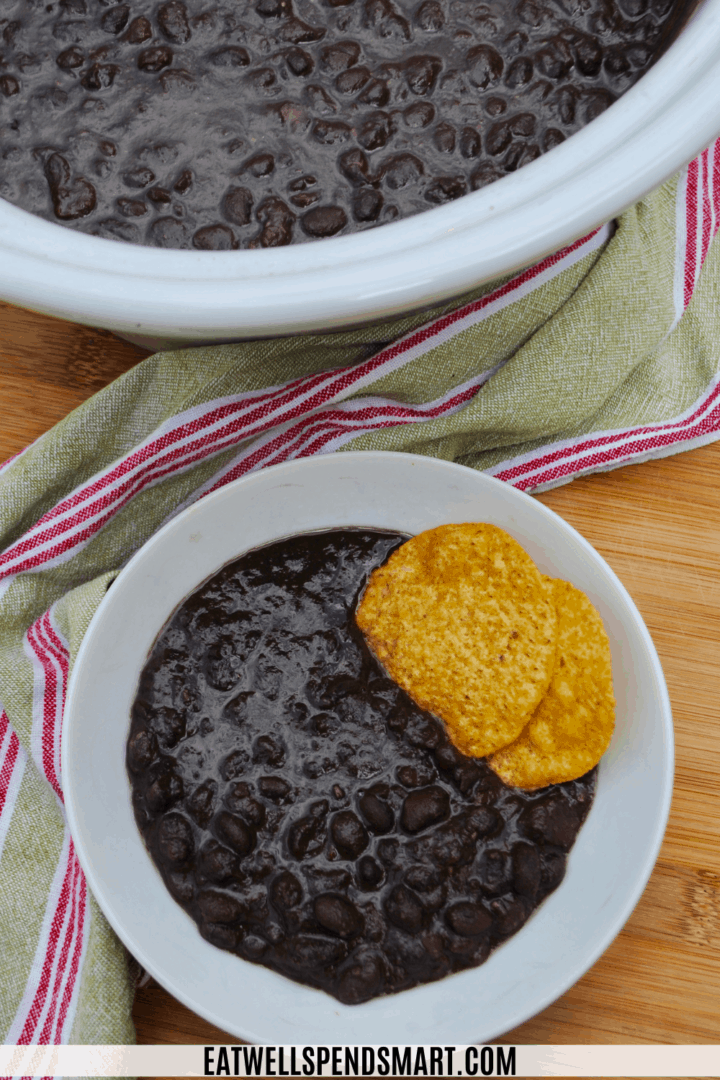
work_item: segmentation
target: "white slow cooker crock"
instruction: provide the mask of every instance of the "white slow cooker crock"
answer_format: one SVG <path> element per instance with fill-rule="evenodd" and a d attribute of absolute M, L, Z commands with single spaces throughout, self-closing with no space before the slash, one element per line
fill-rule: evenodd
<path fill-rule="evenodd" d="M 343 327 L 427 306 L 532 263 L 610 219 L 664 181 L 711 142 L 720 131 L 720 0 L 703 0 L 671 47 L 639 82 L 595 121 L 541 158 L 481 190 L 442 207 L 364 233 L 271 250 L 224 252 L 163 250 L 95 238 L 36 217 L 0 200 L 0 297 L 12 303 L 82 323 L 105 328 L 153 348 L 202 342 L 235 340 Z"/>

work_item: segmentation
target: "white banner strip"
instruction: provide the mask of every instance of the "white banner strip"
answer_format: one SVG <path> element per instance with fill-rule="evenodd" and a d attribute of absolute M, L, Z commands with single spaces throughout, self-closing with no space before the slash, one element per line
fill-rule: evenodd
<path fill-rule="evenodd" d="M 460 1077 L 507 1076 L 530 1077 L 548 1076 L 637 1077 L 720 1077 L 720 1045 L 664 1045 L 386 1046 L 257 1046 L 235 1045 L 214 1046 L 178 1045 L 122 1046 L 6 1046 L 0 1047 L 0 1073 L 5 1077 L 104 1077 L 206 1076 L 247 1077 Z"/>

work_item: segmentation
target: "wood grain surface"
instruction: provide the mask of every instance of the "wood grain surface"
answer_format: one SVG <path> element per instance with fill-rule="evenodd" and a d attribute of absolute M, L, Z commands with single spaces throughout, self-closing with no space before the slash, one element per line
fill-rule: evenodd
<path fill-rule="evenodd" d="M 720 1043 L 720 692 L 718 644 L 720 633 L 720 442 L 678 456 L 580 480 L 538 497 L 575 527 L 599 550 L 625 584 L 646 620 L 663 665 L 673 707 L 677 744 L 676 784 L 669 826 L 656 868 L 644 894 L 623 931 L 591 970 L 557 1002 L 503 1037 L 507 1043 Z M 0 434 L 0 461 L 18 451 L 89 396 L 147 355 L 103 331 L 76 326 L 0 304 L 0 396 L 3 406 Z M 134 1015 L 139 1043 L 191 1044 L 237 1042 L 176 1002 L 152 982 L 137 992 Z"/>

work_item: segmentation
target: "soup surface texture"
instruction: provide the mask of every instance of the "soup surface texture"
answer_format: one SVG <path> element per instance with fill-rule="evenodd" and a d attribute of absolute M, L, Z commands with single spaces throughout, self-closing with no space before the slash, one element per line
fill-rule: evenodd
<path fill-rule="evenodd" d="M 456 199 L 528 163 L 592 120 L 640 77 L 664 46 L 684 0 L 490 0 L 244 0 L 234 4 L 85 0 L 8 0 L 0 17 L 0 197 L 47 219 L 103 237 L 163 247 L 215 250 L 277 246 L 369 228 Z"/>
<path fill-rule="evenodd" d="M 160 634 L 142 674 L 133 710 L 127 757 L 136 819 L 151 855 L 172 895 L 192 916 L 207 941 L 352 1004 L 405 989 L 484 962 L 493 948 L 516 932 L 564 876 L 567 854 L 592 803 L 596 774 L 529 793 L 505 786 L 482 760 L 467 758 L 452 746 L 439 720 L 418 708 L 384 672 L 368 650 L 353 615 L 369 575 L 406 537 L 381 531 L 349 529 L 293 537 L 256 550 L 227 565 L 183 602 Z"/>

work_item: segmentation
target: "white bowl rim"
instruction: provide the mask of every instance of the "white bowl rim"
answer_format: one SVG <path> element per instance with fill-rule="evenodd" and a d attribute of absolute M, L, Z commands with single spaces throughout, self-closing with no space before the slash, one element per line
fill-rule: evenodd
<path fill-rule="evenodd" d="M 76 794 L 72 764 L 74 712 L 81 707 L 85 660 L 93 643 L 93 629 L 125 581 L 133 575 L 140 564 L 173 533 L 182 529 L 192 513 L 205 504 L 232 496 L 235 491 L 265 484 L 270 479 L 290 485 L 299 470 L 323 470 L 329 467 L 352 468 L 354 460 L 379 463 L 384 470 L 392 458 L 419 468 L 439 469 L 449 475 L 458 469 L 475 477 L 479 485 L 500 488 L 509 499 L 532 504 L 546 521 L 559 521 L 565 531 L 613 583 L 620 599 L 632 614 L 634 631 L 638 634 L 656 686 L 660 711 L 660 732 L 663 743 L 663 766 L 657 778 L 654 825 L 641 859 L 633 864 L 634 879 L 613 917 L 613 925 L 564 970 L 562 978 L 552 981 L 545 994 L 536 994 L 531 1012 L 524 1006 L 508 1009 L 507 1022 L 501 1030 L 484 1031 L 481 1038 L 454 1039 L 456 1043 L 488 1042 L 510 1030 L 548 1006 L 579 980 L 605 951 L 623 927 L 641 897 L 657 859 L 670 812 L 674 771 L 674 739 L 671 706 L 662 668 L 647 627 L 627 591 L 607 563 L 584 537 L 554 512 L 525 493 L 487 475 L 452 462 L 403 453 L 350 451 L 340 454 L 301 459 L 274 466 L 236 480 L 171 519 L 149 539 L 120 572 L 98 608 L 81 643 L 69 680 L 62 734 L 61 763 L 67 818 L 80 863 L 92 892 L 114 931 L 147 972 L 186 1006 L 216 1026 L 251 1042 L 282 1043 L 284 1039 L 257 1033 L 239 1023 L 228 1023 L 227 1016 L 197 1000 L 182 982 L 169 982 L 166 971 L 151 953 L 138 948 L 131 929 L 123 922 L 103 881 L 95 872 L 87 831 Z M 526 928 L 495 950 L 484 966 L 409 991 L 349 1008 L 356 1013 L 378 1002 L 388 1002 L 432 988 L 441 987 L 472 972 L 483 972 Z M 562 884 L 533 914 L 531 920 L 562 890 Z M 326 995 L 294 983 L 296 989 L 325 999 Z M 233 961 L 260 971 L 268 970 L 232 957 Z M 384 1038 L 383 1042 L 409 1042 L 409 1040 Z M 160 891 L 166 889 L 155 869 Z M 379 1040 L 368 1036 L 362 1042 L 375 1043 Z M 216 954 L 214 947 L 203 941 L 202 945 Z M 238 556 L 250 548 L 239 545 Z M 329 1037 L 313 1041 L 334 1041 Z"/>
<path fill-rule="evenodd" d="M 669 49 L 641 79 L 609 109 L 568 140 L 515 173 L 450 204 L 363 233 L 264 251 L 212 252 L 162 250 L 93 237 L 44 220 L 0 200 L 0 297 L 18 304 L 129 334 L 164 334 L 167 340 L 222 340 L 342 327 L 435 303 L 530 264 L 608 221 L 662 182 L 709 144 L 720 130 L 716 103 L 720 98 L 720 0 L 703 0 Z"/>

